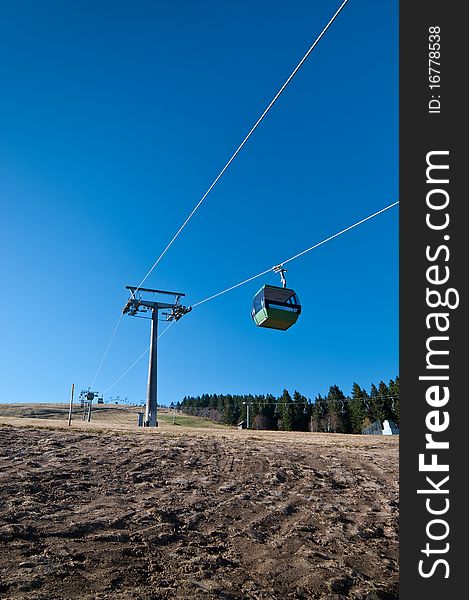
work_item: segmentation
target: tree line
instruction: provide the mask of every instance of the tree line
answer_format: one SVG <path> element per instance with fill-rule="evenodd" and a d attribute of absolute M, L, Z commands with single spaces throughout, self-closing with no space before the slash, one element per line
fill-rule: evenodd
<path fill-rule="evenodd" d="M 187 396 L 175 406 L 184 413 L 206 418 L 229 425 L 236 425 L 249 419 L 249 427 L 256 429 L 350 433 L 360 434 L 364 428 L 377 421 L 391 420 L 399 427 L 399 376 L 385 384 L 382 380 L 378 386 L 372 384 L 369 392 L 356 383 L 353 384 L 351 394 L 347 397 L 337 385 L 332 385 L 326 396 L 318 395 L 313 399 L 308 398 L 295 390 L 292 396 L 286 388 L 279 397 L 270 394 L 260 395 L 203 394 L 197 397 Z"/>

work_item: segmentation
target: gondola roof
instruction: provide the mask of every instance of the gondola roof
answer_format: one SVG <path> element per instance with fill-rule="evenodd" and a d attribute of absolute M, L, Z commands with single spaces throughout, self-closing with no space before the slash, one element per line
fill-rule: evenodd
<path fill-rule="evenodd" d="M 296 295 L 293 289 L 286 288 L 265 284 L 256 294 L 256 295 L 263 291 L 265 297 L 272 301 L 285 303 L 292 295 Z"/>

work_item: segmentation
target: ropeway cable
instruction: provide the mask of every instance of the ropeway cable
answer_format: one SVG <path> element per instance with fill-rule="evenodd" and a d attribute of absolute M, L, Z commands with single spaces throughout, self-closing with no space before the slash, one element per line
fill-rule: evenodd
<path fill-rule="evenodd" d="M 283 265 L 296 259 L 343 234 L 360 225 L 372 219 L 390 209 L 398 205 L 400 201 L 397 201 L 389 205 L 332 235 L 308 248 L 285 260 L 278 264 Z M 249 278 L 222 291 L 212 295 L 192 305 L 193 308 L 216 298 L 253 280 L 273 271 L 273 267 L 272 267 L 260 273 Z M 113 387 L 117 383 L 138 363 L 149 350 L 148 347 L 132 364 L 103 394 Z M 168 330 L 175 321 L 171 321 L 170 325 L 161 333 L 158 339 Z"/>
<path fill-rule="evenodd" d="M 303 57 L 282 86 L 259 118 L 225 165 L 183 223 L 160 255 L 146 274 L 140 283 L 136 291 L 140 288 L 161 260 L 196 212 L 239 153 L 254 132 L 289 84 L 316 46 L 348 2 L 348 0 L 344 0 L 340 6 Z"/>
<path fill-rule="evenodd" d="M 399 201 L 397 201 L 374 213 L 346 228 L 332 235 L 297 254 L 279 263 L 282 266 L 294 260 L 343 234 L 360 225 L 399 204 Z M 272 267 L 260 273 L 251 277 L 224 290 L 210 296 L 209 297 L 197 302 L 192 305 L 193 308 L 207 302 L 228 292 L 243 285 L 272 271 L 274 267 Z"/>
<path fill-rule="evenodd" d="M 103 395 L 105 394 L 120 381 L 150 350 L 150 345 L 145 350 L 126 370 L 109 386 L 106 389 L 102 394 Z M 159 340 L 174 323 L 176 321 L 171 321 L 167 327 L 159 334 L 157 339 Z"/>
<path fill-rule="evenodd" d="M 100 372 L 105 359 L 108 353 L 115 336 L 118 328 L 120 324 L 123 314 L 121 313 L 118 319 L 109 341 L 97 370 L 91 384 L 91 387 L 94 387 L 94 384 Z"/>
<path fill-rule="evenodd" d="M 121 380 L 149 351 L 150 350 L 150 346 L 145 349 L 145 350 L 120 376 L 101 394 L 105 394 Z"/>
<path fill-rule="evenodd" d="M 139 284 L 135 292 L 139 290 L 149 276 L 153 271 L 196 212 L 200 206 L 218 182 L 254 132 L 291 81 L 324 35 L 347 3 L 349 0 L 344 0 L 340 6 L 295 68 L 282 86 L 231 157 L 220 172 L 181 226 Z M 93 386 L 101 369 L 114 338 L 122 317 L 121 313 L 93 380 Z"/>
<path fill-rule="evenodd" d="M 393 394 L 395 395 L 375 396 L 360 396 L 356 398 L 348 397 L 334 399 L 339 402 L 344 401 L 361 400 L 392 399 L 399 399 L 399 394 Z M 257 403 L 260 407 L 271 406 L 275 406 L 279 404 L 279 401 L 274 401 L 264 402 L 261 400 L 256 401 L 250 403 L 253 404 Z M 290 401 L 288 402 L 281 402 L 280 404 L 301 406 L 305 404 L 305 402 L 300 402 Z M 235 401 L 230 402 L 223 402 L 223 407 L 235 407 L 240 405 Z M 208 406 L 201 406 L 196 408 L 217 408 Z M 190 398 L 197 400 L 200 396 Z M 323 396 L 321 397 L 324 401 L 328 398 Z M 189 404 L 186 408 L 192 408 Z"/>

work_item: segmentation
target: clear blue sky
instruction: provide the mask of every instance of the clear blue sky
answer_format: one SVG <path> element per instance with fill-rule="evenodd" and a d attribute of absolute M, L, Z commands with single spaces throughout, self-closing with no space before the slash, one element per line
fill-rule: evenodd
<path fill-rule="evenodd" d="M 127 296 L 125 284 L 138 284 L 339 5 L 339 0 L 178 1 L 60 0 L 3 1 L 0 28 L 0 198 L 2 210 L 0 401 L 67 401 L 72 382 L 78 391 L 90 385 Z M 309 59 L 146 283 L 148 287 L 184 291 L 189 305 L 280 262 L 398 199 L 398 1 L 351 0 Z M 365 387 L 398 375 L 398 207 L 289 264 L 287 279 L 302 300 L 303 312 L 296 326 L 285 332 L 256 328 L 250 318 L 251 298 L 263 283 L 277 284 L 278 276 L 272 274 L 203 305 L 172 326 L 159 343 L 159 401 L 166 403 L 202 393 L 280 393 L 284 387 L 313 397 L 337 383 L 348 394 L 354 381 Z M 102 393 L 149 346 L 149 321 L 124 317 L 94 387 Z M 147 363 L 146 357 L 107 394 L 142 401 L 146 393 Z"/>

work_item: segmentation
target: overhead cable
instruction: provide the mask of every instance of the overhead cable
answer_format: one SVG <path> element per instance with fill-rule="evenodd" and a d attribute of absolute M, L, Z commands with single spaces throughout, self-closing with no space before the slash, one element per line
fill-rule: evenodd
<path fill-rule="evenodd" d="M 91 384 L 91 387 L 93 387 L 96 380 L 100 372 L 105 359 L 108 353 L 115 336 L 118 328 L 120 324 L 123 314 L 121 313 L 118 319 L 113 331 L 110 339 L 102 357 L 97 370 Z"/>
<path fill-rule="evenodd" d="M 296 259 L 341 235 L 360 225 L 399 204 L 399 201 L 397 201 L 374 213 L 346 228 L 332 235 L 297 254 L 279 263 L 279 265 L 284 265 Z M 241 282 L 231 286 L 230 287 L 193 304 L 193 308 L 207 302 L 228 292 L 266 274 L 272 271 L 274 267 L 271 267 Z"/>
<path fill-rule="evenodd" d="M 332 240 L 356 227 L 377 216 L 399 204 L 399 200 L 393 203 L 336 233 L 295 255 L 285 260 L 280 264 L 282 265 L 292 261 L 300 257 L 318 247 Z M 249 278 L 222 291 L 212 295 L 192 305 L 193 308 L 207 302 L 243 285 L 274 270 L 270 268 L 262 272 Z M 112 385 L 108 387 L 104 394 L 123 378 L 143 357 L 149 350 L 148 347 L 132 364 Z M 171 321 L 170 325 L 161 333 L 159 337 L 163 335 L 175 321 Z"/>
<path fill-rule="evenodd" d="M 136 365 L 150 350 L 150 345 L 145 350 L 113 383 L 109 386 L 106 389 L 103 393 L 103 395 L 107 393 L 111 389 Z M 174 323 L 176 321 L 171 321 L 167 327 L 159 334 L 157 339 L 159 340 Z"/>
<path fill-rule="evenodd" d="M 124 372 L 103 392 L 103 395 L 110 391 L 133 367 L 147 354 L 150 348 L 150 346 L 145 349 L 145 350 Z"/>
<path fill-rule="evenodd" d="M 200 206 L 212 190 L 262 121 L 296 74 L 329 28 L 347 3 L 349 0 L 344 0 L 340 6 L 295 68 L 264 111 L 228 161 L 190 213 L 168 244 L 141 281 L 135 292 L 137 292 L 162 259 L 171 246 L 189 222 Z M 93 380 L 93 386 L 101 369 L 113 341 L 123 315 L 121 314 L 115 327 Z"/>
<path fill-rule="evenodd" d="M 166 253 L 204 201 L 239 153 L 254 132 L 281 95 L 324 35 L 347 3 L 349 0 L 344 0 L 332 17 L 290 75 L 246 136 L 204 194 L 175 234 L 139 284 L 137 290 L 139 289 L 162 259 Z"/>
<path fill-rule="evenodd" d="M 320 400 L 316 397 L 314 400 L 305 397 L 305 401 L 291 401 L 283 402 L 280 395 L 276 400 L 265 402 L 259 400 L 247 401 L 250 406 L 255 404 L 262 408 L 268 406 L 289 405 L 296 405 L 315 404 L 319 401 L 324 400 L 328 400 L 327 396 L 321 396 Z M 350 396 L 343 398 L 333 398 L 333 400 L 337 402 L 359 400 L 380 400 L 384 399 L 399 400 L 399 394 L 392 394 L 394 395 L 360 396 L 355 398 Z M 178 404 L 181 406 L 188 409 L 195 408 L 219 410 L 216 406 L 204 405 L 206 406 L 193 406 L 190 404 L 184 404 L 184 400 Z M 237 402 L 234 400 L 230 402 L 225 402 L 222 400 L 223 404 L 223 408 L 240 406 L 240 402 L 244 404 L 246 401 Z M 200 396 L 198 397 L 189 397 L 189 402 L 193 400 L 197 401 Z"/>

